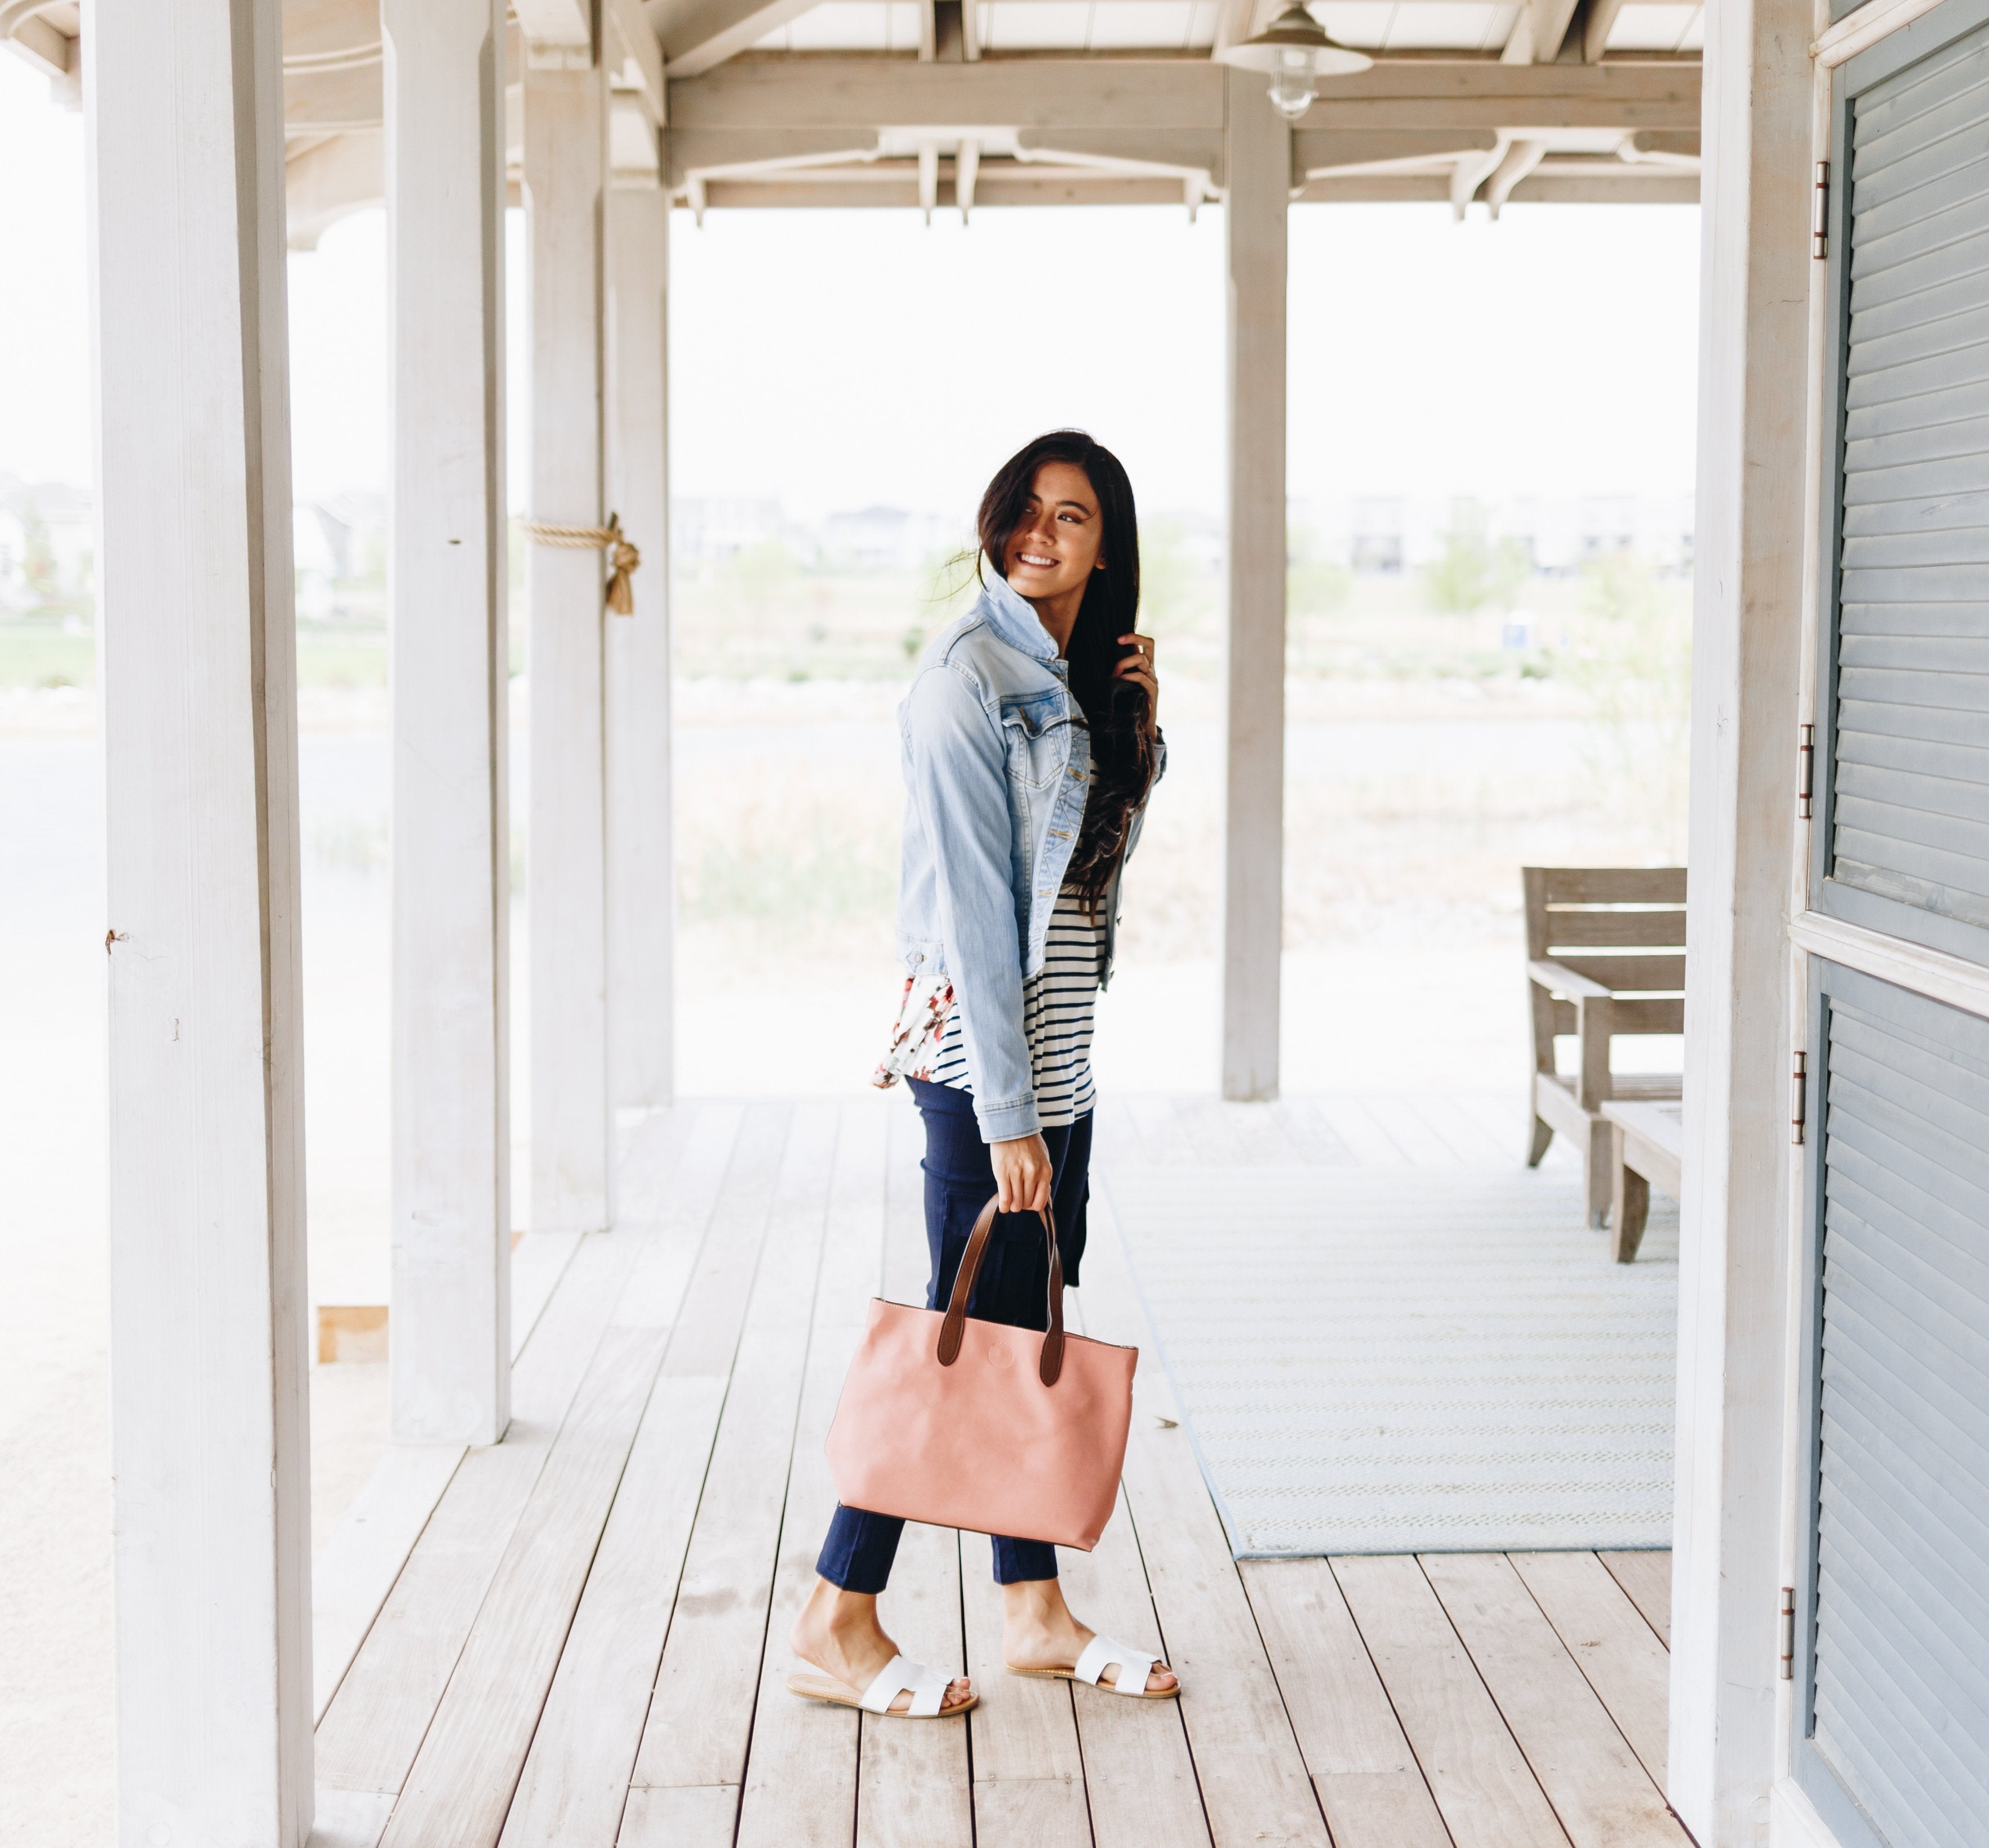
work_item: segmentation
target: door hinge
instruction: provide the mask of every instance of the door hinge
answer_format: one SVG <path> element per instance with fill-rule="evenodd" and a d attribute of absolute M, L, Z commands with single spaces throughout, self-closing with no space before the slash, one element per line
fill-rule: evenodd
<path fill-rule="evenodd" d="M 1793 1587 L 1781 1588 L 1780 1617 L 1780 1678 L 1787 1680 L 1793 1679 L 1794 1624 L 1794 1594 Z"/>
<path fill-rule="evenodd" d="M 1830 164 L 1827 161 L 1819 161 L 1815 164 L 1813 196 L 1812 236 L 1812 256 L 1818 260 L 1827 259 L 1828 253 L 1828 208 L 1830 181 Z"/>
<path fill-rule="evenodd" d="M 1799 726 L 1799 764 L 1798 799 L 1799 818 L 1807 819 L 1811 818 L 1814 748 L 1814 724 L 1806 723 Z"/>
<path fill-rule="evenodd" d="M 1804 1143 L 1806 1123 L 1806 1052 L 1797 1051 L 1794 1056 L 1792 1104 L 1792 1143 L 1799 1146 Z"/>

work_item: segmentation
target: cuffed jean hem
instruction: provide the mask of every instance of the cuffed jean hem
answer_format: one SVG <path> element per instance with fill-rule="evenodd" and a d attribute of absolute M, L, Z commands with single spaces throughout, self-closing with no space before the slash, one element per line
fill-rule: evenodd
<path fill-rule="evenodd" d="M 847 1592 L 876 1596 L 886 1590 L 904 1523 L 902 1519 L 839 1505 L 817 1562 L 818 1574 L 826 1581 Z M 992 1540 L 994 1578 L 999 1585 L 1054 1579 L 1059 1575 L 1055 1547 L 1049 1543 L 996 1536 Z"/>

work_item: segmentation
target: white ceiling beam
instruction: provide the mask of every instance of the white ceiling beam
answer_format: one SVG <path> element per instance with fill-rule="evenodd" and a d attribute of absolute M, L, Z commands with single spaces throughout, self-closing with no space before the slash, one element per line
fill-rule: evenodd
<path fill-rule="evenodd" d="M 929 226 L 937 202 L 938 154 L 937 141 L 929 139 L 920 143 L 917 155 L 919 201 L 926 222 Z"/>
<path fill-rule="evenodd" d="M 512 0 L 512 8 L 526 42 L 528 63 L 538 68 L 585 68 L 591 62 L 594 49 L 591 12 L 586 0 Z"/>
<path fill-rule="evenodd" d="M 961 0 L 962 55 L 966 62 L 978 61 L 981 56 L 981 48 L 979 32 L 979 10 L 981 0 Z"/>
<path fill-rule="evenodd" d="M 1574 12 L 1577 0 L 1524 0 L 1516 12 L 1500 62 L 1508 64 L 1552 64 L 1558 57 Z"/>
<path fill-rule="evenodd" d="M 715 69 L 811 9 L 816 0 L 646 0 L 643 9 L 663 48 L 668 73 L 673 78 L 694 76 Z"/>
<path fill-rule="evenodd" d="M 635 78 L 637 90 L 655 125 L 662 127 L 667 121 L 667 90 L 662 49 L 638 0 L 608 0 L 605 11 L 618 74 L 625 70 Z"/>
<path fill-rule="evenodd" d="M 920 27 L 919 59 L 930 63 L 936 60 L 937 55 L 937 0 L 917 0 Z"/>
<path fill-rule="evenodd" d="M 1502 133 L 1495 138 L 1492 148 L 1459 157 L 1450 178 L 1449 198 L 1455 218 L 1461 222 L 1465 218 L 1468 205 L 1476 195 L 1478 188 L 1499 168 L 1510 145 L 1510 138 Z"/>
<path fill-rule="evenodd" d="M 56 100 L 73 104 L 80 103 L 80 42 L 65 35 L 46 19 L 19 9 L 0 8 L 0 40 L 49 80 Z"/>
<path fill-rule="evenodd" d="M 1537 140 L 1520 140 L 1512 144 L 1489 178 L 1484 182 L 1485 199 L 1491 216 L 1495 221 L 1514 188 L 1529 176 L 1540 164 L 1547 149 L 1545 141 Z"/>
<path fill-rule="evenodd" d="M 1591 0 L 1583 26 L 1582 55 L 1584 62 L 1592 64 L 1601 62 L 1607 46 L 1608 39 L 1625 0 Z"/>
<path fill-rule="evenodd" d="M 1222 132 L 1224 68 L 1197 59 L 1012 59 L 923 63 L 906 58 L 772 55 L 737 59 L 690 80 L 673 73 L 668 108 L 675 128 L 706 130 L 935 128 L 958 131 L 1002 127 L 1065 146 L 1073 132 Z M 1696 131 L 1699 120 L 1700 70 L 1696 62 L 1537 66 L 1417 60 L 1323 80 L 1303 131 L 1493 131 L 1512 126 Z"/>
<path fill-rule="evenodd" d="M 974 202 L 980 161 L 980 142 L 970 137 L 963 141 L 955 158 L 955 201 L 960 210 L 963 224 L 967 223 Z"/>

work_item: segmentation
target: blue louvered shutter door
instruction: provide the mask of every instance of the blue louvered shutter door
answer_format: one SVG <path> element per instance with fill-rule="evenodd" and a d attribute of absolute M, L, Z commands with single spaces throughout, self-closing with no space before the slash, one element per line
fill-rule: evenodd
<path fill-rule="evenodd" d="M 1842 917 L 1989 962 L 1989 25 L 1978 25 L 1896 70 L 1912 34 L 1923 44 L 1952 29 L 1952 3 L 1877 48 L 1886 57 L 1844 97 L 1838 168 L 1848 165 L 1850 186 L 1837 255 L 1844 317 L 1836 343 L 1842 433 L 1835 534 L 1835 638 L 1826 669 L 1828 778 L 1818 853 L 1819 907 Z"/>
<path fill-rule="evenodd" d="M 1816 958 L 1811 959 L 1802 1263 L 1805 1494 L 1794 1643 L 1798 1723 L 1794 1775 L 1844 1848 L 1984 1848 L 1989 1842 L 1989 1019 Z M 1822 536 L 1811 906 L 1841 919 L 1989 967 L 1989 0 L 1947 0 L 1842 65 L 1834 74 L 1825 419 L 1827 500 Z"/>
<path fill-rule="evenodd" d="M 1811 1731 L 1806 1787 L 1822 1775 L 1889 1848 L 1980 1848 L 1989 1826 L 1989 1022 L 1861 975 L 1831 968 L 1822 980 L 1825 1030 L 1814 1391 L 1815 1439 L 1808 1679 Z M 1859 1838 L 1834 1816 L 1846 1848 Z"/>

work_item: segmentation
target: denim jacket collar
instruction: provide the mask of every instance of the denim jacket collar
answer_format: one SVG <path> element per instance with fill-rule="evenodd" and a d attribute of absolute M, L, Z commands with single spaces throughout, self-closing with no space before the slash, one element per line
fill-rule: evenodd
<path fill-rule="evenodd" d="M 1033 606 L 998 575 L 984 583 L 978 602 L 978 612 L 1002 642 L 1061 672 L 1062 664 L 1055 643 L 1044 628 Z"/>

